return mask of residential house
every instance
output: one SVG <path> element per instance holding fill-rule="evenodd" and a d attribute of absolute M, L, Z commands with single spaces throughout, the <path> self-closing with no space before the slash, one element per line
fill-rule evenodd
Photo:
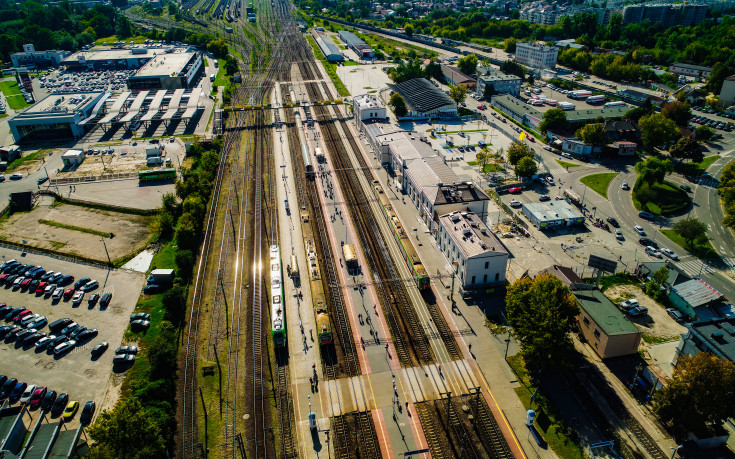
<path fill-rule="evenodd" d="M 598 289 L 591 290 L 571 290 L 581 310 L 577 318 L 579 329 L 589 344 L 602 359 L 635 354 L 640 344 L 642 332 L 626 318 L 622 311 Z"/>

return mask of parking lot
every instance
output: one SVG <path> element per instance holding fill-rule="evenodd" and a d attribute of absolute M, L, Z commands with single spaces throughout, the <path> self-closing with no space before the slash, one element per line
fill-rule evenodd
<path fill-rule="evenodd" d="M 107 308 L 100 308 L 100 304 L 90 307 L 85 299 L 81 304 L 74 306 L 71 301 L 52 301 L 50 297 L 33 294 L 5 286 L 0 287 L 0 301 L 16 307 L 24 306 L 34 313 L 46 316 L 49 323 L 62 318 L 69 318 L 90 329 L 98 328 L 98 335 L 70 352 L 60 355 L 38 350 L 33 344 L 22 345 L 14 340 L 3 339 L 0 343 L 0 351 L 3 357 L 2 373 L 23 382 L 45 386 L 58 392 L 68 392 L 71 400 L 78 400 L 81 406 L 89 400 L 97 401 L 97 414 L 102 406 L 109 407 L 114 403 L 122 378 L 110 376 L 122 373 L 128 368 L 113 366 L 114 349 L 122 344 L 123 335 L 145 280 L 144 274 L 120 270 L 110 271 L 60 260 L 42 255 L 28 254 L 22 256 L 20 252 L 3 249 L 0 253 L 5 261 L 15 258 L 23 264 L 41 265 L 46 269 L 73 275 L 77 281 L 85 276 L 99 281 L 99 288 L 86 294 L 86 298 L 93 293 L 112 293 L 112 300 Z M 90 352 L 93 347 L 103 341 L 109 342 L 109 349 L 98 358 L 92 358 Z M 47 325 L 38 331 L 49 332 Z"/>
<path fill-rule="evenodd" d="M 38 78 L 40 87 L 47 93 L 55 92 L 68 93 L 72 93 L 82 91 L 122 91 L 125 87 L 127 78 L 138 71 L 130 68 L 129 70 L 114 70 L 82 72 L 75 72 L 60 70 L 56 70 Z"/>
<path fill-rule="evenodd" d="M 648 309 L 647 313 L 641 316 L 635 317 L 626 316 L 642 331 L 647 335 L 662 339 L 678 339 L 679 335 L 686 332 L 686 328 L 672 319 L 663 307 L 657 303 L 642 291 L 638 285 L 621 285 L 612 287 L 606 290 L 605 293 L 617 306 L 621 301 L 633 298 L 637 299 L 641 305 Z"/>

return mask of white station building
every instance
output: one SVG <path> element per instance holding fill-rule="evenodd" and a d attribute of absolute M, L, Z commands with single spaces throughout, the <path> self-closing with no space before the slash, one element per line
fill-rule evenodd
<path fill-rule="evenodd" d="M 81 137 L 84 133 L 84 127 L 79 124 L 90 115 L 99 104 L 104 104 L 102 91 L 59 94 L 50 94 L 35 104 L 18 113 L 8 121 L 11 132 L 16 142 L 20 142 L 27 139 L 35 140 L 54 139 L 71 139 Z"/>

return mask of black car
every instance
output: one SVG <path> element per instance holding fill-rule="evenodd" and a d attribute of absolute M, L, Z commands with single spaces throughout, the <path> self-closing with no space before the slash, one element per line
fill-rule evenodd
<path fill-rule="evenodd" d="M 16 278 L 17 280 L 18 275 L 14 274 L 12 274 L 7 278 L 6 278 L 5 282 L 8 287 L 12 286 L 12 285 Z"/>
<path fill-rule="evenodd" d="M 53 332 L 55 332 L 64 328 L 68 325 L 74 321 L 70 318 L 63 318 L 55 321 L 49 325 L 49 329 Z"/>
<path fill-rule="evenodd" d="M 80 417 L 80 421 L 82 425 L 87 425 L 91 423 L 92 417 L 95 411 L 96 406 L 94 401 L 88 401 L 85 405 L 83 409 Z"/>
<path fill-rule="evenodd" d="M 100 302 L 100 306 L 103 307 L 107 307 L 111 301 L 112 295 L 112 293 L 106 293 L 101 297 Z"/>
<path fill-rule="evenodd" d="M 617 228 L 620 226 L 616 219 L 612 217 L 607 217 L 607 222 L 611 224 L 613 227 Z"/>
<path fill-rule="evenodd" d="M 3 375 L 0 375 L 0 387 L 2 387 L 2 386 L 7 380 L 8 379 L 7 376 Z"/>
<path fill-rule="evenodd" d="M 51 411 L 51 416 L 57 416 L 61 414 L 61 412 L 65 409 L 67 404 L 69 400 L 69 397 L 67 393 L 60 393 L 57 397 L 52 406 Z"/>
<path fill-rule="evenodd" d="M 96 337 L 99 331 L 95 328 L 92 329 L 87 329 L 79 333 L 76 337 L 77 342 L 83 342 L 92 338 Z"/>
<path fill-rule="evenodd" d="M 35 293 L 36 290 L 40 281 L 36 279 L 35 279 L 30 282 L 28 290 L 31 293 Z"/>
<path fill-rule="evenodd" d="M 74 284 L 74 288 L 78 290 L 81 287 L 87 283 L 91 281 L 92 280 L 88 277 L 85 277 L 80 279 Z"/>
<path fill-rule="evenodd" d="M 79 335 L 87 330 L 87 327 L 83 326 L 80 326 L 76 328 L 71 332 L 67 335 L 72 339 L 76 339 Z"/>
<path fill-rule="evenodd" d="M 41 176 L 43 177 L 39 177 L 37 181 L 37 184 L 40 185 L 46 182 L 49 178 L 48 176 Z"/>
<path fill-rule="evenodd" d="M 12 306 L 6 305 L 7 306 L 0 307 L 0 317 L 3 317 L 9 313 L 13 308 Z"/>
<path fill-rule="evenodd" d="M 64 286 L 74 281 L 74 276 L 72 275 L 64 275 L 58 282 L 59 286 Z"/>
<path fill-rule="evenodd" d="M 4 384 L 0 387 L 0 400 L 3 400 L 8 397 L 10 393 L 17 383 L 18 382 L 16 378 L 11 378 L 6 380 Z"/>
<path fill-rule="evenodd" d="M 11 325 L 6 325 L 1 327 L 0 328 L 0 339 L 4 338 L 10 331 L 15 326 Z"/>
<path fill-rule="evenodd" d="M 48 390 L 42 400 L 40 406 L 41 410 L 48 411 L 52 407 L 54 403 L 57 398 L 57 393 L 53 390 Z"/>
<path fill-rule="evenodd" d="M 35 332 L 35 333 L 28 335 L 23 338 L 22 342 L 27 345 L 29 344 L 33 344 L 41 338 L 46 336 L 46 332 Z"/>
<path fill-rule="evenodd" d="M 105 341 L 98 344 L 93 348 L 91 352 L 92 356 L 96 356 L 100 355 L 105 352 L 108 348 L 109 346 L 108 342 Z"/>
<path fill-rule="evenodd" d="M 639 239 L 639 243 L 644 246 L 651 246 L 655 248 L 658 248 L 658 245 L 653 240 L 644 237 Z"/>
<path fill-rule="evenodd" d="M 58 345 L 69 340 L 69 337 L 64 335 L 60 335 L 55 338 L 48 343 L 46 347 L 51 351 Z"/>

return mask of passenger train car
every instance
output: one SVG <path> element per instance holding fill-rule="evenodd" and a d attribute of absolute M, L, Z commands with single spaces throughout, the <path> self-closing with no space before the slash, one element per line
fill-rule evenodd
<path fill-rule="evenodd" d="M 308 179 L 314 178 L 315 174 L 308 148 L 305 144 L 302 144 L 302 156 L 304 164 L 304 168 L 306 176 Z"/>
<path fill-rule="evenodd" d="M 388 197 L 379 182 L 373 181 L 375 195 L 379 202 L 384 216 L 390 225 L 394 236 L 400 247 L 404 261 L 411 271 L 418 288 L 421 290 L 430 288 L 430 278 L 401 222 L 393 208 Z"/>
<path fill-rule="evenodd" d="M 333 335 L 330 318 L 328 313 L 325 295 L 316 253 L 314 239 L 310 236 L 306 236 L 305 242 L 309 267 L 309 277 L 311 288 L 311 293 L 317 328 L 317 335 L 320 345 L 324 346 L 333 342 Z"/>
<path fill-rule="evenodd" d="M 286 327 L 284 303 L 283 299 L 282 276 L 280 253 L 280 249 L 278 245 L 272 245 L 270 248 L 270 284 L 271 290 L 270 295 L 272 330 L 272 336 L 275 347 L 285 346 L 286 340 Z"/>

